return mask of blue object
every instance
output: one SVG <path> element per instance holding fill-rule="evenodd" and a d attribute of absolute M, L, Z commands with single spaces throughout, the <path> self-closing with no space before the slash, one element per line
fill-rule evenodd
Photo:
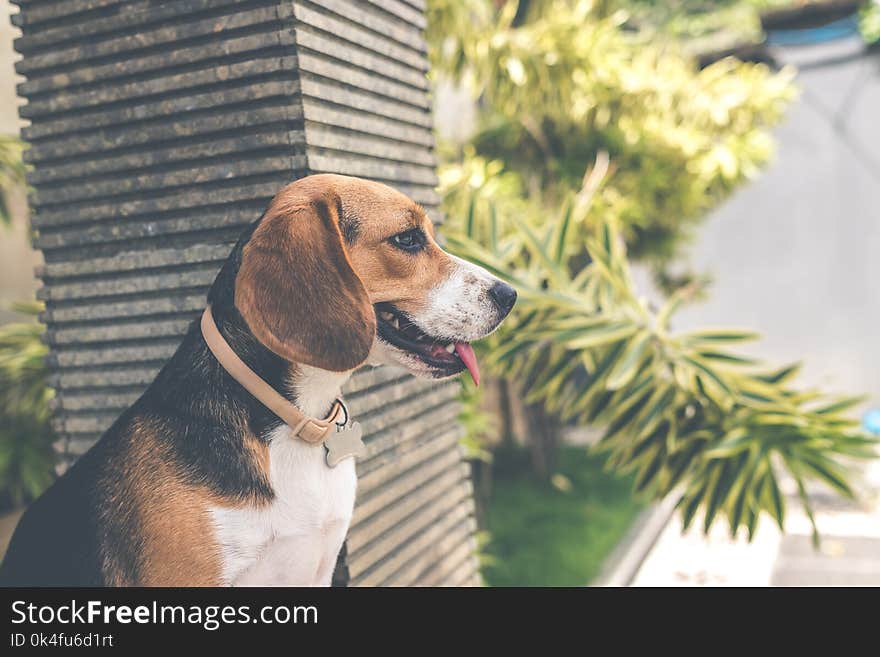
<path fill-rule="evenodd" d="M 854 36 L 859 34 L 858 22 L 856 16 L 849 16 L 819 27 L 800 29 L 768 30 L 767 44 L 777 46 L 790 46 L 809 45 L 837 40 Z"/>
<path fill-rule="evenodd" d="M 866 430 L 871 433 L 880 435 L 880 409 L 872 409 L 865 414 L 863 418 L 863 425 Z"/>

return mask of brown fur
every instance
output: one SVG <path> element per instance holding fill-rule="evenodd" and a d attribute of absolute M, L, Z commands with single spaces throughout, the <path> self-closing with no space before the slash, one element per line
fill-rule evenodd
<path fill-rule="evenodd" d="M 118 549 L 104 555 L 104 566 L 110 586 L 216 586 L 221 583 L 220 556 L 219 546 L 209 538 L 215 535 L 208 510 L 215 507 L 260 503 L 264 500 L 229 500 L 185 481 L 166 441 L 158 434 L 162 429 L 158 422 L 139 419 L 132 422 L 125 451 L 120 455 L 113 478 L 105 480 L 106 512 L 117 516 L 117 524 L 131 529 L 127 537 L 116 536 L 113 545 L 122 539 L 134 544 L 132 552 L 138 554 L 136 565 L 117 562 Z M 246 441 L 261 469 L 268 475 L 268 447 L 247 435 Z"/>
<path fill-rule="evenodd" d="M 218 586 L 221 582 L 219 547 L 213 539 L 214 530 L 208 509 L 227 502 L 201 488 L 189 486 L 175 476 L 173 464 L 162 462 L 155 475 L 161 483 L 161 492 L 157 492 L 155 479 L 137 482 L 136 499 L 142 511 L 141 519 L 144 542 L 141 554 L 142 566 L 141 584 L 145 586 Z"/>
<path fill-rule="evenodd" d="M 267 347 L 287 360 L 335 371 L 351 370 L 364 361 L 372 345 L 376 328 L 375 317 L 366 290 L 353 270 L 343 245 L 335 202 L 328 194 L 297 198 L 294 203 L 277 197 L 244 250 L 235 292 L 236 305 L 256 337 Z"/>

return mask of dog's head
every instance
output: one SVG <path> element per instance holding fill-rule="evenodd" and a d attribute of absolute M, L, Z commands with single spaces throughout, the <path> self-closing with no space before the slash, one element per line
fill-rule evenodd
<path fill-rule="evenodd" d="M 235 305 L 257 339 L 272 351 L 287 360 L 333 371 L 348 371 L 366 362 L 399 363 L 415 374 L 438 378 L 452 376 L 467 368 L 477 382 L 480 376 L 470 342 L 489 335 L 509 313 L 517 297 L 514 289 L 481 268 L 446 253 L 436 244 L 433 225 L 422 208 L 404 195 L 384 185 L 360 179 L 335 175 L 313 175 L 286 186 L 274 199 L 243 249 L 235 286 Z"/>

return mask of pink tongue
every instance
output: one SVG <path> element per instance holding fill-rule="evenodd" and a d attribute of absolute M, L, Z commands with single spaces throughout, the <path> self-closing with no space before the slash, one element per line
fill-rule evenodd
<path fill-rule="evenodd" d="M 480 380 L 480 374 L 479 369 L 474 351 L 469 343 L 455 343 L 455 351 L 470 373 L 475 385 L 479 386 Z"/>

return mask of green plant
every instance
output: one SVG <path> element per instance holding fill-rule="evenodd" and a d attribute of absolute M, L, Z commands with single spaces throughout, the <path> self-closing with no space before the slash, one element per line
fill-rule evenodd
<path fill-rule="evenodd" d="M 861 7 L 859 14 L 859 29 L 863 39 L 868 44 L 872 44 L 880 41 L 880 3 L 876 0 L 870 0 Z"/>
<path fill-rule="evenodd" d="M 684 42 L 689 51 L 718 48 L 746 42 L 757 43 L 764 39 L 760 18 L 760 12 L 769 8 L 793 4 L 794 0 L 680 0 L 676 2 L 656 2 L 652 0 L 615 0 L 614 6 L 629 12 L 639 29 L 651 29 L 661 36 Z"/>
<path fill-rule="evenodd" d="M 463 3 L 446 0 L 429 2 L 429 44 L 436 75 L 450 78 L 470 89 L 479 106 L 478 130 L 463 152 L 447 148 L 446 178 L 453 178 L 464 156 L 499 165 L 496 174 L 508 177 L 521 199 L 535 206 L 535 212 L 554 212 L 570 193 L 579 190 L 583 168 L 601 152 L 608 152 L 616 172 L 592 202 L 600 211 L 617 217 L 633 257 L 650 260 L 658 271 L 665 267 L 706 211 L 759 171 L 773 151 L 769 128 L 779 120 L 794 94 L 791 70 L 773 74 L 766 66 L 725 59 L 701 71 L 670 42 L 659 46 L 647 34 L 622 30 L 628 16 L 624 11 L 607 12 L 607 3 L 565 0 L 529 4 L 527 13 L 517 1 L 493 4 L 487 0 Z"/>
<path fill-rule="evenodd" d="M 46 384 L 47 371 L 44 360 L 48 350 L 42 340 L 45 327 L 34 321 L 0 325 L 0 508 L 23 504 L 38 496 L 52 480 L 55 457 L 52 446 L 54 435 L 49 422 L 49 401 L 54 393 Z M 8 201 L 9 192 L 16 187 L 24 185 L 26 168 L 22 160 L 23 144 L 16 136 L 0 135 L 0 224 L 8 227 L 11 223 Z M 43 305 L 33 302 L 13 304 L 13 310 L 35 318 Z"/>
<path fill-rule="evenodd" d="M 24 184 L 25 165 L 22 160 L 23 143 L 18 138 L 7 135 L 0 135 L 0 224 L 10 225 L 11 221 L 8 202 L 8 194 L 11 189 Z"/>
<path fill-rule="evenodd" d="M 844 495 L 852 496 L 845 465 L 848 458 L 869 458 L 875 455 L 875 440 L 866 436 L 844 412 L 860 400 L 831 398 L 792 386 L 798 367 L 770 368 L 733 350 L 757 335 L 732 328 L 679 333 L 671 329 L 672 316 L 691 291 L 683 287 L 657 311 L 638 295 L 631 278 L 624 243 L 615 218 L 592 200 L 600 194 L 601 172 L 592 171 L 579 195 L 569 199 L 559 217 L 535 219 L 501 212 L 489 202 L 475 200 L 461 223 L 446 228 L 452 249 L 518 287 L 519 301 L 512 316 L 483 346 L 485 358 L 493 373 L 521 383 L 526 401 L 537 403 L 564 421 L 605 427 L 604 435 L 594 448 L 607 455 L 608 468 L 634 474 L 636 491 L 657 498 L 676 493 L 687 527 L 702 509 L 706 532 L 719 515 L 726 517 L 732 533 L 745 526 L 751 538 L 763 511 L 782 526 L 786 508 L 779 482 L 783 472 L 792 478 L 808 516 L 813 519 L 806 486 L 809 479 L 818 479 Z"/>
<path fill-rule="evenodd" d="M 584 586 L 594 579 L 605 560 L 633 522 L 642 505 L 627 494 L 632 485 L 631 478 L 623 478 L 602 471 L 602 459 L 577 447 L 562 447 L 559 456 L 559 474 L 568 484 L 564 490 L 534 476 L 530 469 L 528 453 L 522 449 L 501 449 L 496 456 L 499 465 L 491 504 L 487 511 L 486 523 L 490 536 L 481 554 L 481 570 L 490 586 Z"/>
<path fill-rule="evenodd" d="M 53 476 L 52 469 L 55 459 L 52 444 L 54 437 L 49 421 L 49 402 L 54 393 L 46 384 L 47 370 L 44 362 L 48 349 L 41 339 L 46 328 L 37 322 L 22 322 L 0 326 L 0 506 L 16 506 L 34 499 L 51 483 Z M 36 317 L 43 305 L 36 303 L 14 305 L 14 310 Z"/>

